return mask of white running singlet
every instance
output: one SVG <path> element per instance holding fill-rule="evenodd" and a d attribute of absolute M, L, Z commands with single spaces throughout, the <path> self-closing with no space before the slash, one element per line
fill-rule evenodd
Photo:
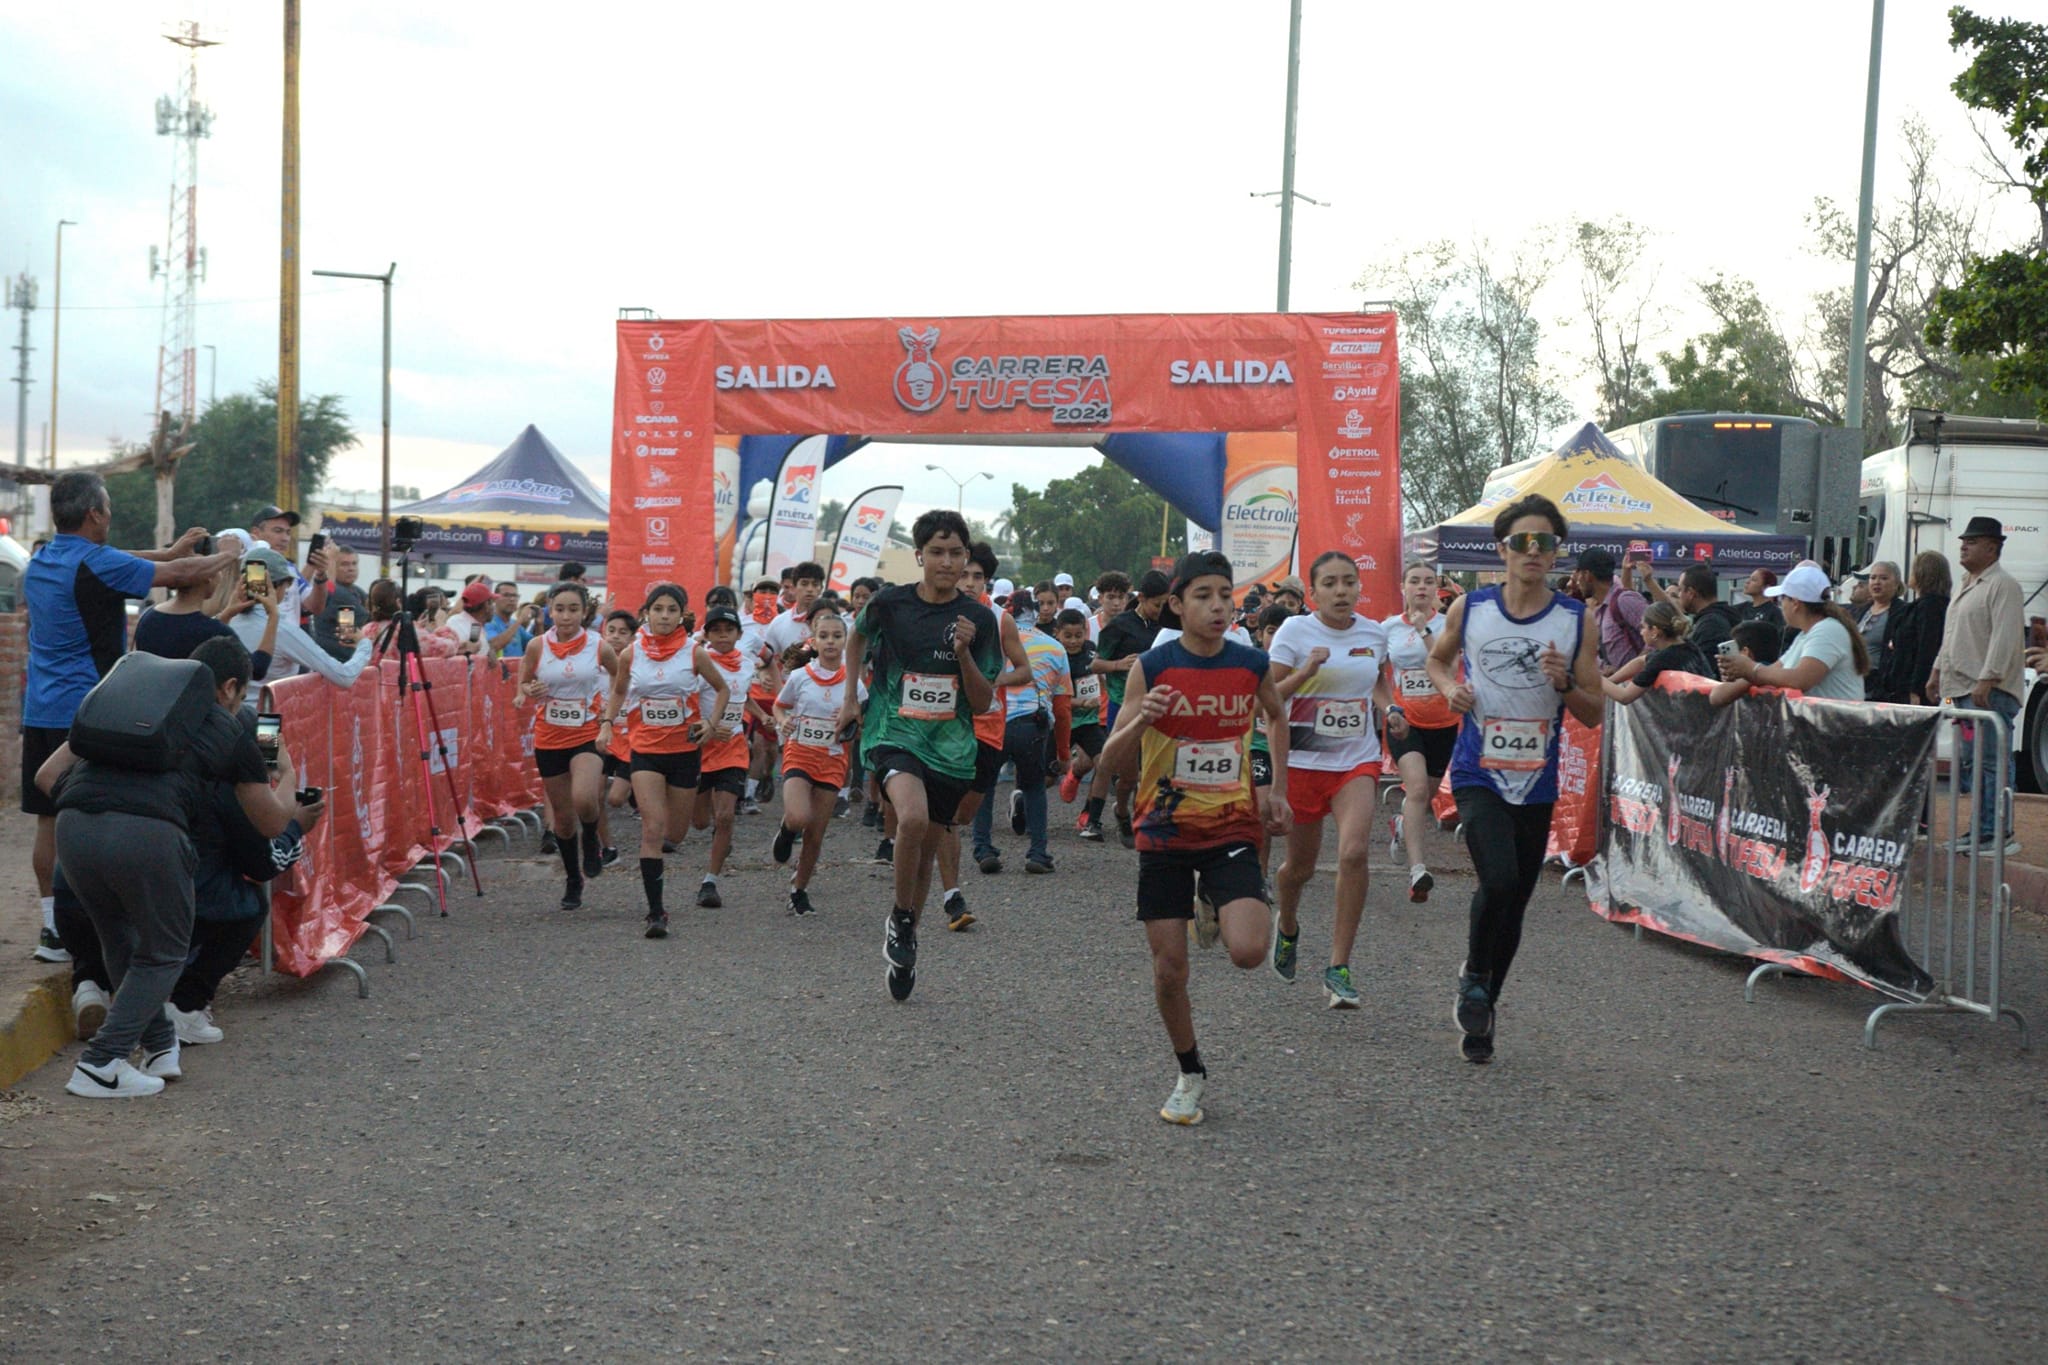
<path fill-rule="evenodd" d="M 1488 586 L 1466 594 L 1462 630 L 1462 654 L 1465 678 L 1475 697 L 1475 707 L 1462 720 L 1450 768 L 1452 787 L 1491 786 L 1507 803 L 1519 805 L 1555 802 L 1558 747 L 1565 703 L 1539 665 L 1545 646 L 1555 647 L 1569 662 L 1575 660 L 1585 625 L 1585 605 L 1560 593 L 1533 617 L 1518 619 L 1506 614 L 1498 586 Z"/>

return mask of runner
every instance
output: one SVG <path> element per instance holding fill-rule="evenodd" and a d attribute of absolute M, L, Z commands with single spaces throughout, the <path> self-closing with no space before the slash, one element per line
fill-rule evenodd
<path fill-rule="evenodd" d="M 608 713 L 616 726 L 623 714 L 632 717 L 629 780 L 641 817 L 639 865 L 648 908 L 645 933 L 648 938 L 666 938 L 670 922 L 663 903 L 664 852 L 687 833 L 700 774 L 700 756 L 693 730 L 701 727 L 700 714 L 723 715 L 728 694 L 725 676 L 682 628 L 685 613 L 682 590 L 665 582 L 652 587 L 642 610 L 646 622 L 627 646 L 614 677 Z"/>
<path fill-rule="evenodd" d="M 939 865 L 944 893 L 942 904 L 951 931 L 962 932 L 976 922 L 958 885 L 960 860 L 959 831 L 963 826 L 974 831 L 976 865 L 985 876 L 1002 872 L 1001 860 L 978 819 L 982 807 L 994 791 L 1005 760 L 1007 689 L 1028 684 L 1032 671 L 1010 612 L 993 605 L 985 589 L 999 562 L 988 542 L 974 542 L 959 582 L 961 593 L 990 607 L 997 621 L 1006 668 L 996 678 L 989 707 L 973 717 L 977 742 L 975 775 L 969 792 L 963 797 L 955 816 L 953 836 L 939 845 Z"/>
<path fill-rule="evenodd" d="M 872 647 L 873 682 L 864 708 L 853 695 L 844 699 L 837 729 L 841 732 L 860 719 L 862 755 L 897 814 L 892 910 L 885 926 L 887 983 L 892 999 L 906 1001 L 914 987 L 918 923 L 928 890 L 931 866 L 974 776 L 976 748 L 972 717 L 989 706 L 1002 657 L 998 624 L 987 607 L 960 594 L 956 586 L 969 555 L 968 527 L 958 512 L 934 508 L 918 517 L 911 532 L 923 575 L 917 584 L 888 588 L 872 597 L 856 623 L 848 646 L 847 670 L 858 677 Z"/>
<path fill-rule="evenodd" d="M 1410 902 L 1426 902 L 1434 883 L 1423 858 L 1424 832 L 1432 822 L 1432 796 L 1449 765 L 1459 720 L 1430 680 L 1426 662 L 1431 644 L 1446 620 L 1439 609 L 1439 577 L 1428 564 L 1413 560 L 1404 567 L 1402 586 L 1403 611 L 1384 619 L 1395 702 L 1388 712 L 1402 711 L 1409 729 L 1400 739 L 1389 738 L 1389 751 L 1397 764 L 1404 786 L 1403 809 L 1389 821 L 1395 858 L 1407 855 Z"/>
<path fill-rule="evenodd" d="M 1286 772 L 1278 771 L 1270 793 L 1260 793 L 1249 781 L 1249 737 L 1255 710 L 1268 716 L 1278 757 L 1286 758 L 1286 714 L 1269 677 L 1269 660 L 1258 651 L 1223 637 L 1231 612 L 1231 566 L 1228 557 L 1211 552 L 1186 555 L 1176 567 L 1170 598 L 1183 623 L 1183 636 L 1144 654 L 1129 671 L 1130 699 L 1104 751 L 1104 766 L 1135 761 L 1138 772 L 1135 826 L 1139 857 L 1137 915 L 1145 929 L 1152 960 L 1155 1000 L 1180 1067 L 1176 1085 L 1160 1114 L 1168 1122 L 1187 1125 L 1201 1123 L 1206 1072 L 1197 1044 L 1188 993 L 1187 921 L 1194 919 L 1197 896 L 1215 909 L 1221 936 L 1235 966 L 1251 970 L 1267 958 L 1265 902 L 1255 849 L 1262 824 L 1276 834 L 1285 829 Z"/>
<path fill-rule="evenodd" d="M 772 849 L 776 863 L 787 863 L 792 845 L 800 835 L 803 842 L 789 896 L 789 913 L 800 917 L 814 912 L 807 891 L 833 817 L 837 794 L 844 783 L 852 742 L 838 738 L 837 721 L 850 686 L 844 658 L 847 630 L 843 617 L 822 607 L 810 614 L 809 629 L 815 658 L 792 671 L 777 700 L 774 715 L 783 740 L 783 812 Z M 855 702 L 864 698 L 865 689 L 854 683 Z"/>
<path fill-rule="evenodd" d="M 749 743 L 744 721 L 758 713 L 762 725 L 772 728 L 772 721 L 752 699 L 751 687 L 757 675 L 756 656 L 741 648 L 741 624 L 738 614 L 727 606 L 708 609 L 705 622 L 705 652 L 724 680 L 728 695 L 721 712 L 703 717 L 707 728 L 701 742 L 697 791 L 693 814 L 694 828 L 713 828 L 708 866 L 695 898 L 699 908 L 720 908 L 718 881 L 731 847 L 735 812 L 744 789 L 749 760 Z"/>
<path fill-rule="evenodd" d="M 583 628 L 591 609 L 588 591 L 579 583 L 565 580 L 550 590 L 551 630 L 530 642 L 519 669 L 519 700 L 539 702 L 533 733 L 536 765 L 545 785 L 566 880 L 561 909 L 580 908 L 585 879 L 599 876 L 604 865 L 598 831 L 603 763 L 601 746 L 610 744 L 609 725 L 599 717 L 598 700 L 617 667 L 617 658 L 598 633 Z M 581 864 L 578 860 L 578 823 L 581 827 Z"/>
<path fill-rule="evenodd" d="M 1015 772 L 1008 820 L 1013 833 L 1030 836 L 1024 865 L 1027 874 L 1049 874 L 1056 870 L 1048 848 L 1045 786 L 1048 772 L 1067 760 L 1071 688 L 1065 651 L 1055 638 L 1037 628 L 1038 606 L 1031 594 L 1015 593 L 1003 615 L 1006 641 L 1014 635 L 1028 658 L 1027 678 L 1013 685 L 998 686 L 1004 726 L 998 761 L 1007 760 Z M 992 844 L 993 809 L 983 799 L 972 821 L 978 857 L 985 855 L 1001 867 Z"/>
<path fill-rule="evenodd" d="M 611 866 L 621 856 L 614 843 L 609 821 L 610 812 L 624 807 L 633 796 L 630 774 L 631 745 L 628 721 L 619 719 L 614 709 L 610 742 L 604 753 L 604 796 L 599 815 L 599 835 L 604 866 Z M 606 613 L 601 636 L 623 665 L 614 674 L 614 682 L 624 676 L 623 660 L 639 624 L 638 618 L 622 608 Z"/>
<path fill-rule="evenodd" d="M 1104 697 L 1103 676 L 1095 671 L 1095 650 L 1088 633 L 1087 615 L 1083 610 L 1069 606 L 1056 617 L 1057 636 L 1066 652 L 1073 694 L 1070 736 L 1071 759 L 1060 785 L 1061 800 L 1069 804 L 1077 799 L 1081 781 L 1089 776 L 1107 741 L 1107 728 L 1102 719 Z"/>
<path fill-rule="evenodd" d="M 771 790 L 776 761 L 776 743 L 772 724 L 755 716 L 767 717 L 781 683 L 779 652 L 770 652 L 765 640 L 768 631 L 784 612 L 784 595 L 794 600 L 795 590 L 791 571 L 785 571 L 780 581 L 762 578 L 754 586 L 749 617 L 743 626 L 740 648 L 757 662 L 746 693 L 748 705 L 743 718 L 750 758 L 739 802 L 740 814 L 759 814 L 759 799 Z"/>
<path fill-rule="evenodd" d="M 1254 787 L 1270 788 L 1275 776 L 1264 714 L 1262 712 L 1254 721 L 1250 758 Z M 1272 638 L 1278 627 L 1294 615 L 1284 607 L 1266 606 L 1261 609 L 1250 632 L 1253 647 L 1270 654 Z M 1268 901 L 1274 899 L 1270 876 L 1270 863 L 1275 840 L 1266 837 L 1262 828 L 1260 843 L 1260 866 Z"/>
<path fill-rule="evenodd" d="M 1139 655 L 1154 646 L 1169 584 L 1165 576 L 1154 569 L 1140 578 L 1136 603 L 1105 621 L 1098 640 L 1098 662 L 1104 675 L 1109 702 L 1108 723 L 1114 727 L 1118 707 L 1124 695 L 1125 677 Z M 1098 842 L 1103 838 L 1101 822 L 1105 801 L 1114 786 L 1116 820 L 1119 836 L 1126 848 L 1135 847 L 1129 810 L 1131 773 L 1118 774 L 1111 764 L 1097 763 L 1079 837 Z M 1103 589 L 1105 606 L 1122 597 L 1114 592 L 1113 576 L 1105 574 L 1100 582 L 1112 585 Z M 1129 580 L 1116 575 L 1126 586 Z"/>
<path fill-rule="evenodd" d="M 1460 973 L 1454 1010 L 1463 1058 L 1480 1065 L 1493 1059 L 1495 1012 L 1501 988 L 1520 941 L 1524 913 L 1542 867 L 1556 794 L 1559 739 L 1565 707 L 1590 728 L 1603 719 L 1596 631 L 1588 630 L 1585 605 L 1552 591 L 1547 580 L 1569 526 L 1553 502 L 1530 494 L 1501 509 L 1492 525 L 1508 581 L 1468 593 L 1452 604 L 1428 659 L 1431 679 L 1462 719 L 1449 772 L 1478 882 L 1470 907 L 1467 959 Z"/>
<path fill-rule="evenodd" d="M 1353 613 L 1360 586 L 1355 562 L 1343 551 L 1327 551 L 1313 561 L 1309 576 L 1315 612 L 1286 620 L 1273 634 L 1270 653 L 1276 690 L 1288 703 L 1291 827 L 1278 880 L 1271 967 L 1284 982 L 1294 981 L 1299 931 L 1297 914 L 1301 893 L 1312 878 L 1322 846 L 1324 817 L 1334 817 L 1338 835 L 1338 868 L 1330 964 L 1322 975 L 1327 1004 L 1331 1009 L 1356 1009 L 1361 1002 L 1348 964 L 1368 891 L 1370 831 L 1381 765 L 1379 738 L 1372 711 L 1390 700 L 1384 673 L 1387 637 L 1380 623 Z M 1388 715 L 1389 735 L 1406 735 L 1406 720 L 1397 712 Z"/>

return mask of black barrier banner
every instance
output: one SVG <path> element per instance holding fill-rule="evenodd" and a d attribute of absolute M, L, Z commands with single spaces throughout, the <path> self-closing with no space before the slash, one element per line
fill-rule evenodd
<path fill-rule="evenodd" d="M 1906 952 L 1898 924 L 1918 822 L 1924 807 L 1940 714 L 1929 709 L 1821 701 L 1765 689 L 1720 709 L 1710 705 L 1706 680 L 1666 671 L 1652 691 L 1630 706 L 1608 706 L 1603 771 L 1607 810 L 1598 857 L 1589 871 L 1589 896 L 1597 913 L 1717 948 L 1853 980 L 1904 998 L 1923 996 L 1933 982 Z"/>

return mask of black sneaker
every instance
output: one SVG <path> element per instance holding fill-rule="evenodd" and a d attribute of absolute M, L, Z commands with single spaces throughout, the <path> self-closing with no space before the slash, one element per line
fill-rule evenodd
<path fill-rule="evenodd" d="M 1454 1019 L 1462 1034 L 1461 1054 L 1468 1062 L 1481 1063 L 1490 1061 L 1493 1053 L 1494 1011 L 1489 984 L 1487 978 L 1461 970 L 1454 1010 Z"/>
<path fill-rule="evenodd" d="M 1057 870 L 1053 861 L 1049 856 L 1026 855 L 1025 868 L 1027 874 L 1050 874 Z"/>
<path fill-rule="evenodd" d="M 595 841 L 588 841 L 583 845 L 581 863 L 585 879 L 595 879 L 601 875 L 605 862 L 601 849 Z"/>
<path fill-rule="evenodd" d="M 678 844 L 672 841 L 664 840 L 662 846 L 663 855 L 672 854 L 678 850 Z"/>
<path fill-rule="evenodd" d="M 914 986 L 917 946 L 915 925 L 908 914 L 892 911 L 885 924 L 885 961 L 887 965 L 886 984 L 892 998 L 899 1002 L 907 1000 Z"/>
<path fill-rule="evenodd" d="M 1028 832 L 1028 824 L 1025 812 L 1024 795 L 1021 791 L 1013 790 L 1010 795 L 1009 823 L 1014 834 L 1022 836 Z"/>
<path fill-rule="evenodd" d="M 835 799 L 834 814 L 833 818 L 838 819 L 844 818 L 848 814 L 851 804 L 848 797 L 842 794 Z"/>
<path fill-rule="evenodd" d="M 645 937 L 649 939 L 662 939 L 667 937 L 669 929 L 669 916 L 665 913 L 655 913 L 648 916 L 646 920 Z"/>
<path fill-rule="evenodd" d="M 559 842 L 555 833 L 551 830 L 546 830 L 543 834 L 540 845 L 540 854 L 552 856 L 559 854 Z"/>
<path fill-rule="evenodd" d="M 1114 815 L 1119 839 L 1125 849 L 1135 849 L 1135 837 L 1131 818 L 1128 812 L 1119 811 Z"/>
<path fill-rule="evenodd" d="M 581 908 L 584 888 L 584 883 L 580 878 L 566 884 L 559 908 L 566 911 Z"/>
<path fill-rule="evenodd" d="M 722 903 L 716 882 L 707 878 L 701 883 L 696 896 L 696 905 L 702 908 L 720 908 Z"/>
<path fill-rule="evenodd" d="M 808 897 L 806 889 L 794 888 L 789 892 L 788 901 L 789 914 L 800 917 L 813 913 L 814 909 Z"/>
<path fill-rule="evenodd" d="M 873 829 L 879 829 L 882 824 L 882 814 L 878 804 L 865 803 L 860 823 L 864 828 Z"/>
<path fill-rule="evenodd" d="M 993 875 L 1000 874 L 1003 866 L 1000 854 L 992 849 L 976 853 L 975 858 L 978 869 L 985 875 Z"/>
<path fill-rule="evenodd" d="M 618 847 L 603 847 L 601 857 L 602 865 L 609 866 L 617 862 L 620 856 Z"/>
<path fill-rule="evenodd" d="M 964 895 L 957 889 L 945 896 L 942 909 L 947 918 L 947 929 L 954 932 L 964 932 L 976 922 L 976 918 L 969 910 Z"/>
<path fill-rule="evenodd" d="M 885 837 L 879 843 L 872 860 L 875 864 L 888 865 L 893 865 L 895 844 L 893 840 Z"/>
<path fill-rule="evenodd" d="M 779 824 L 771 846 L 772 859 L 778 864 L 787 864 L 792 848 L 796 840 L 796 832 L 786 824 Z"/>
<path fill-rule="evenodd" d="M 1099 821 L 1089 818 L 1084 814 L 1077 828 L 1077 837 L 1083 841 L 1094 842 L 1104 842 L 1104 833 Z"/>

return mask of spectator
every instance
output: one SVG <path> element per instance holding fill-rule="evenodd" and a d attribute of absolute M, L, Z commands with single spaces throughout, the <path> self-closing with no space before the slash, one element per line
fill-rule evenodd
<path fill-rule="evenodd" d="M 2001 563 L 2005 535 L 1998 520 L 1987 516 L 1971 517 L 1960 537 L 1959 559 L 1966 575 L 1946 616 L 1942 644 L 1926 686 L 1960 708 L 1995 712 L 2011 727 L 2018 715 L 2022 699 L 2026 626 L 2021 588 Z M 1951 846 L 1957 851 L 1988 851 L 1997 840 L 2004 791 L 2011 778 L 2011 741 L 2001 745 L 1995 769 L 1986 773 L 1990 789 L 1979 797 L 1976 833 L 1960 832 Z M 1972 744 L 1957 744 L 1958 790 L 1967 795 L 1972 789 Z M 2007 811 L 2004 831 L 2007 856 L 2018 852 Z"/>
<path fill-rule="evenodd" d="M 495 596 L 491 585 L 485 581 L 474 581 L 464 587 L 460 600 L 460 609 L 451 623 L 459 642 L 458 652 L 465 655 L 496 655 L 500 649 L 487 629 L 495 616 L 494 606 Z M 505 632 L 500 631 L 496 639 L 505 639 Z"/>
<path fill-rule="evenodd" d="M 1641 623 L 1647 603 L 1641 593 L 1615 584 L 1616 562 L 1611 552 L 1595 546 L 1579 554 L 1573 574 L 1574 584 L 1590 607 L 1599 632 L 1599 659 L 1603 676 L 1607 676 L 1642 653 L 1644 644 Z"/>
<path fill-rule="evenodd" d="M 258 604 L 234 619 L 232 625 L 237 638 L 247 647 L 274 635 L 271 682 L 303 672 L 313 672 L 338 687 L 350 687 L 370 659 L 370 643 L 360 639 L 349 659 L 337 661 L 298 624 L 287 605 L 274 612 Z M 268 574 L 273 590 L 281 602 L 288 602 L 296 575 L 289 561 L 265 543 L 249 549 L 241 567 L 245 577 L 251 564 L 260 564 Z"/>
<path fill-rule="evenodd" d="M 1782 630 L 1776 623 L 1761 619 L 1739 622 L 1732 634 L 1733 652 L 1757 665 L 1775 664 L 1781 656 L 1783 644 Z M 1749 692 L 1751 685 L 1746 679 L 1728 678 L 1715 684 L 1710 694 L 1710 701 L 1715 707 L 1724 706 Z"/>
<path fill-rule="evenodd" d="M 1718 582 L 1710 566 L 1695 563 L 1680 573 L 1675 600 L 1678 610 L 1690 619 L 1691 627 L 1686 638 L 1710 664 L 1722 643 L 1730 639 L 1740 618 L 1736 608 L 1718 600 Z"/>
<path fill-rule="evenodd" d="M 299 810 L 290 796 L 296 779 L 282 749 L 277 763 L 283 794 L 272 792 L 263 756 L 238 714 L 250 679 L 248 654 L 235 640 L 204 641 L 193 658 L 213 675 L 216 697 L 190 743 L 183 767 L 166 773 L 142 772 L 75 758 L 67 743 L 56 750 L 36 775 L 39 786 L 58 805 L 57 854 L 101 944 L 114 993 L 105 1021 L 87 1045 L 65 1089 L 88 1098 L 120 1098 L 157 1093 L 180 1072 L 176 1030 L 163 1009 L 186 962 L 194 907 L 194 856 L 188 833 L 219 782 L 229 784 L 244 815 L 266 839 L 283 832 Z M 140 1044 L 146 1059 L 139 1071 L 126 1058 Z"/>
<path fill-rule="evenodd" d="M 338 547 L 332 547 L 322 552 L 334 556 L 333 581 L 328 585 L 324 607 L 316 614 L 313 634 L 316 641 L 336 659 L 346 659 L 353 651 L 353 642 L 343 645 L 337 630 L 343 611 L 351 612 L 350 621 L 359 629 L 367 619 L 367 592 L 358 585 L 360 559 L 354 551 Z"/>
<path fill-rule="evenodd" d="M 1927 549 L 1914 557 L 1911 574 L 1912 599 L 1893 605 L 1888 612 L 1895 620 L 1888 630 L 1884 655 L 1873 663 L 1873 675 L 1882 674 L 1882 695 L 1875 699 L 1911 704 L 1939 705 L 1941 695 L 1927 686 L 1944 634 L 1952 584 L 1950 564 L 1942 553 Z"/>
<path fill-rule="evenodd" d="M 1756 685 L 1797 690 L 1809 696 L 1856 702 L 1864 699 L 1863 677 L 1870 671 L 1870 657 L 1854 622 L 1840 605 L 1828 601 L 1829 584 L 1826 573 L 1815 564 L 1803 563 L 1765 592 L 1778 599 L 1786 625 L 1800 633 L 1774 665 L 1760 665 L 1740 654 L 1720 656 L 1721 677 L 1742 679 Z"/>
<path fill-rule="evenodd" d="M 308 557 L 307 566 L 309 580 L 303 587 L 295 566 L 283 587 L 279 611 L 286 623 L 303 626 L 307 617 L 317 618 L 323 611 L 329 592 L 328 560 L 333 550 L 324 548 Z M 268 504 L 256 513 L 248 527 L 254 544 L 266 545 L 290 566 L 295 564 L 293 530 L 302 522 L 299 513 Z"/>
<path fill-rule="evenodd" d="M 1606 696 L 1621 704 L 1631 704 L 1654 687 L 1658 676 L 1665 671 L 1683 672 L 1707 678 L 1715 676 L 1708 660 L 1690 640 L 1691 623 L 1688 617 L 1666 602 L 1650 604 L 1643 615 L 1643 632 L 1647 652 L 1626 664 L 1601 681 Z"/>
<path fill-rule="evenodd" d="M 1753 571 L 1745 580 L 1742 590 L 1748 601 L 1737 610 L 1741 620 L 1765 619 L 1782 627 L 1783 619 L 1779 604 L 1767 595 L 1767 590 L 1778 583 L 1778 577 L 1773 570 L 1760 568 Z"/>
<path fill-rule="evenodd" d="M 209 581 L 235 562 L 232 551 L 202 557 L 193 553 L 207 533 L 199 527 L 187 531 L 168 549 L 131 554 L 108 546 L 112 507 L 103 480 L 94 472 L 73 470 L 51 484 L 50 509 L 56 536 L 32 558 L 23 575 L 22 600 L 29 612 L 28 655 L 21 724 L 21 809 L 37 819 L 31 859 L 40 897 L 42 925 L 34 958 L 55 963 L 67 960 L 54 924 L 55 806 L 34 782 L 35 773 L 64 742 L 80 701 L 119 658 L 127 646 L 126 598 L 145 596 L 154 587 L 180 588 Z"/>
<path fill-rule="evenodd" d="M 204 640 L 235 634 L 227 622 L 257 605 L 275 608 L 275 595 L 266 576 L 261 588 L 253 588 L 243 576 L 224 570 L 211 579 L 179 587 L 169 601 L 146 609 L 135 624 L 133 649 L 166 658 L 187 659 Z M 253 679 L 261 680 L 268 674 L 275 637 L 276 613 L 272 610 L 261 639 L 251 654 Z"/>
<path fill-rule="evenodd" d="M 516 582 L 508 580 L 497 582 L 493 596 L 493 613 L 485 628 L 494 652 L 502 656 L 523 657 L 527 645 L 532 637 L 527 627 L 535 614 L 520 604 Z"/>
<path fill-rule="evenodd" d="M 1895 699 L 1885 694 L 1891 687 L 1889 642 L 1902 616 L 1902 609 L 1896 599 L 1903 586 L 1898 566 L 1890 561 L 1877 561 L 1869 567 L 1863 583 L 1867 594 L 1867 605 L 1856 621 L 1872 661 L 1871 671 L 1865 678 L 1866 698 L 1874 701 Z"/>

